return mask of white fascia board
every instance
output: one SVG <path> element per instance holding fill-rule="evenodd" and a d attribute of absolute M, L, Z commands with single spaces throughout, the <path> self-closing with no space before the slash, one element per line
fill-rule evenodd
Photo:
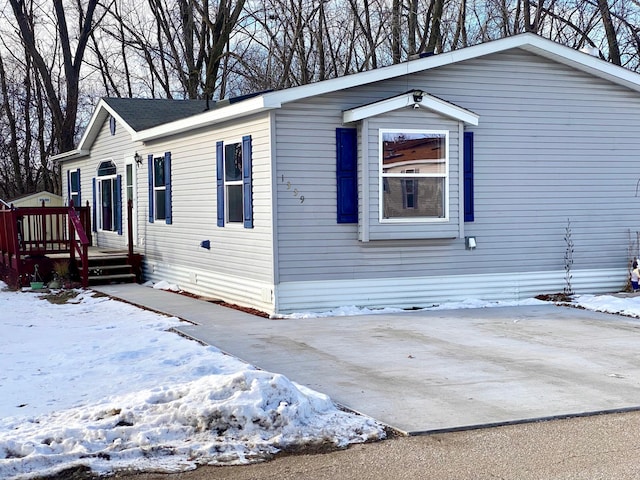
<path fill-rule="evenodd" d="M 282 104 L 314 96 L 368 84 L 418 72 L 424 71 L 516 48 L 520 48 L 608 80 L 640 92 L 640 75 L 629 70 L 531 33 L 524 33 L 518 35 L 504 38 L 456 50 L 377 69 L 280 91 L 268 93 L 265 97 Z"/>
<path fill-rule="evenodd" d="M 416 103 L 413 96 L 414 92 L 409 93 L 387 99 L 367 105 L 348 110 L 343 113 L 343 119 L 344 123 L 349 123 L 372 117 L 392 111 L 412 106 Z M 418 103 L 420 108 L 424 107 L 435 112 L 473 126 L 478 125 L 479 120 L 479 116 L 474 113 L 450 103 L 422 92 L 422 100 Z"/>
<path fill-rule="evenodd" d="M 50 157 L 50 160 L 57 162 L 62 162 L 67 160 L 71 160 L 88 156 L 90 152 L 87 150 L 76 149 L 58 154 Z"/>
<path fill-rule="evenodd" d="M 472 112 L 463 108 L 427 94 L 424 94 L 422 102 L 420 103 L 420 107 L 424 107 L 441 114 L 463 122 L 469 125 L 477 126 L 479 122 L 479 116 Z"/>
<path fill-rule="evenodd" d="M 538 37 L 532 34 L 525 34 L 501 39 L 445 53 L 438 54 L 389 66 L 310 84 L 265 94 L 265 97 L 276 99 L 282 104 L 314 96 L 368 84 L 439 67 L 520 46 L 526 43 L 532 37 Z"/>
<path fill-rule="evenodd" d="M 551 42 L 552 44 L 549 48 L 541 49 L 535 44 L 525 45 L 521 48 L 535 54 L 566 65 L 576 69 L 611 82 L 625 87 L 635 91 L 640 92 L 640 75 L 628 69 L 611 63 L 586 53 L 578 51 L 568 47 Z"/>
<path fill-rule="evenodd" d="M 138 141 L 145 142 L 154 140 L 168 136 L 183 133 L 194 129 L 208 126 L 225 121 L 268 110 L 275 108 L 279 108 L 280 104 L 276 102 L 267 105 L 263 96 L 259 96 L 235 104 L 201 113 L 187 118 L 168 123 L 139 132 L 133 135 L 133 140 Z"/>

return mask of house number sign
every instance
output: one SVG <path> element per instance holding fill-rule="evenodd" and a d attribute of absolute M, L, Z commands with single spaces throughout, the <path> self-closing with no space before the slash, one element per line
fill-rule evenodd
<path fill-rule="evenodd" d="M 282 174 L 281 179 L 283 184 L 286 184 L 286 189 L 290 191 L 292 190 L 293 196 L 299 199 L 300 203 L 304 203 L 305 198 L 296 187 L 292 185 L 291 181 L 285 178 L 284 174 Z"/>

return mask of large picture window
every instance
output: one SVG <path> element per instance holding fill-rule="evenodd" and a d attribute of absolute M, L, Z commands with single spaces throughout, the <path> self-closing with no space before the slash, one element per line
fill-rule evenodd
<path fill-rule="evenodd" d="M 380 135 L 380 149 L 381 155 L 380 164 L 380 196 L 381 202 L 380 221 L 408 221 L 442 219 L 447 218 L 448 158 L 448 131 L 389 130 L 381 130 Z"/>

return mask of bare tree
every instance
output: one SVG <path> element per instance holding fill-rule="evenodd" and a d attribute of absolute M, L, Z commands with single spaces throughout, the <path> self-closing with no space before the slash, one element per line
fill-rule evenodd
<path fill-rule="evenodd" d="M 63 71 L 64 91 L 58 88 L 57 81 L 62 80 L 46 61 L 37 38 L 37 33 L 33 16 L 33 5 L 24 0 L 9 0 L 28 56 L 33 59 L 33 67 L 37 70 L 44 87 L 45 96 L 50 109 L 51 116 L 54 127 L 55 147 L 57 151 L 65 151 L 73 149 L 75 141 L 76 123 L 79 94 L 80 73 L 83 63 L 84 54 L 93 26 L 95 10 L 99 0 L 86 0 L 85 10 L 80 2 L 76 4 L 78 8 L 76 12 L 78 25 L 78 30 L 72 34 L 69 29 L 63 0 L 53 0 L 56 23 L 56 33 L 59 43 L 59 53 Z M 72 39 L 75 46 L 75 52 L 72 46 Z"/>

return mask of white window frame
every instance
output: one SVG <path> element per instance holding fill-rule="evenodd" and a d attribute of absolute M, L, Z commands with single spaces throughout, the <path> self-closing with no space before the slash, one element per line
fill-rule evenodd
<path fill-rule="evenodd" d="M 117 166 L 113 159 L 107 159 L 99 162 L 96 172 L 96 186 L 97 190 L 96 194 L 97 208 L 97 212 L 98 231 L 106 233 L 118 233 L 118 226 L 116 223 L 116 215 L 115 208 L 117 204 L 115 196 L 118 192 L 114 192 L 117 176 Z M 112 198 L 112 203 L 111 207 L 112 213 L 112 229 L 104 229 L 104 220 L 102 203 L 103 185 L 103 181 L 109 181 Z M 99 175 L 99 170 L 101 165 L 107 162 L 111 162 L 116 169 L 116 173 L 109 175 Z"/>
<path fill-rule="evenodd" d="M 79 205 L 80 195 L 80 170 L 74 169 L 69 171 L 69 200 L 74 200 L 74 207 L 80 207 L 83 205 Z M 73 189 L 73 175 L 77 175 L 78 179 L 77 186 L 77 190 Z"/>
<path fill-rule="evenodd" d="M 226 168 L 227 154 L 227 147 L 239 145 L 240 149 L 240 157 L 242 162 L 244 162 L 243 153 L 243 143 L 241 139 L 223 143 L 223 175 L 224 193 L 225 225 L 233 226 L 235 225 L 244 226 L 244 192 L 243 171 L 244 165 L 241 165 L 240 172 L 240 180 L 227 180 Z M 231 203 L 229 199 L 229 186 L 241 186 L 241 203 L 240 220 L 230 220 L 230 212 L 229 208 Z"/>
<path fill-rule="evenodd" d="M 379 196 L 378 200 L 379 220 L 380 224 L 407 223 L 441 223 L 449 221 L 449 211 L 450 201 L 449 197 L 450 163 L 450 149 L 449 144 L 450 134 L 450 130 L 420 129 L 379 129 Z M 383 146 L 385 134 L 399 134 L 397 133 L 414 134 L 443 135 L 445 142 L 445 173 L 384 173 L 384 150 Z M 444 190 L 443 199 L 444 203 L 443 207 L 444 213 L 444 217 L 406 217 L 384 218 L 384 178 L 418 179 L 419 178 L 444 178 Z"/>
<path fill-rule="evenodd" d="M 123 191 L 123 224 L 127 218 L 128 212 L 129 189 L 128 180 L 132 181 L 131 187 L 133 204 L 132 205 L 132 221 L 133 231 L 132 233 L 134 245 L 137 245 L 137 174 L 136 165 L 133 159 L 133 155 L 129 154 L 124 156 L 125 169 L 122 181 L 123 183 L 122 187 Z M 128 167 L 130 167 L 131 173 L 131 177 L 129 178 L 128 171 Z"/>
<path fill-rule="evenodd" d="M 166 176 L 166 168 L 164 164 L 165 160 L 164 154 L 159 156 L 153 156 L 153 166 L 152 170 L 153 180 L 153 217 L 155 221 L 160 221 L 161 223 L 166 220 L 167 213 L 166 210 L 166 178 L 162 178 L 164 180 L 160 186 L 156 186 L 156 161 L 160 159 L 163 163 L 162 167 L 163 177 Z M 162 204 L 165 211 L 163 219 L 158 217 L 158 204 L 159 206 L 158 198 L 156 193 L 160 191 L 164 191 L 164 196 Z"/>

